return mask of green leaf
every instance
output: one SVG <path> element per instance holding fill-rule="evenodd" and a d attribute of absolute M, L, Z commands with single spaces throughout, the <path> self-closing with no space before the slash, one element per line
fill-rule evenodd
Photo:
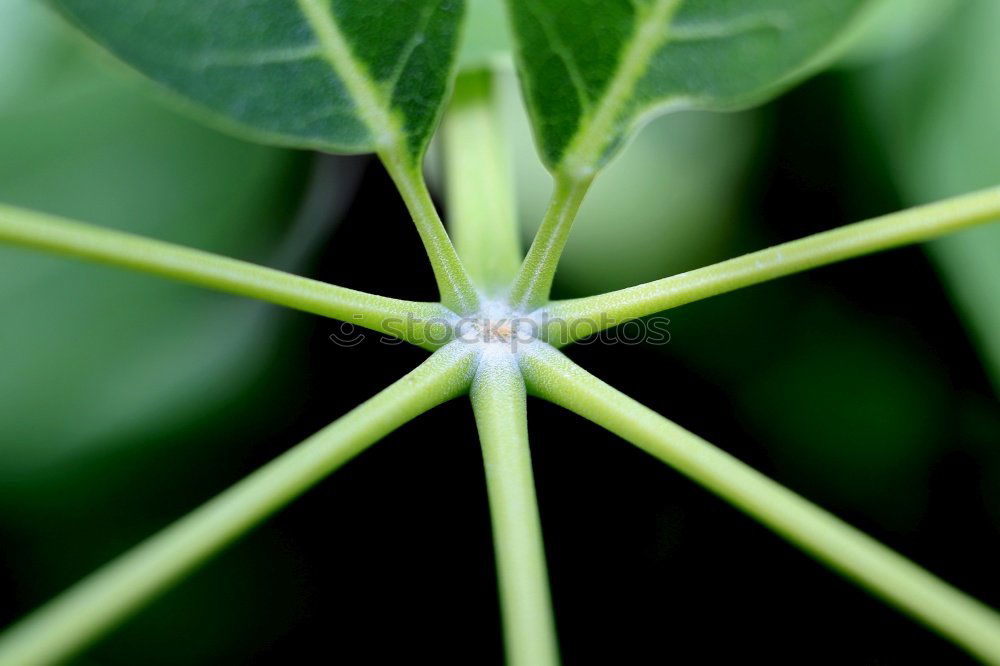
<path fill-rule="evenodd" d="M 0 245 L 0 367 L 0 475 L 46 471 L 121 447 L 150 444 L 150 433 L 198 421 L 231 404 L 264 369 L 278 319 L 271 307 L 156 279 Z M 3 28 L 18 32 L 26 62 L 0 61 L 0 201 L 33 208 L 240 257 L 266 261 L 290 259 L 288 267 L 303 265 L 301 242 L 312 248 L 311 233 L 288 233 L 302 189 L 305 156 L 237 141 L 167 112 L 138 86 L 110 73 L 81 48 L 70 31 L 32 0 L 0 0 Z M 6 85 L 24 66 L 33 74 L 15 88 Z"/>
<path fill-rule="evenodd" d="M 656 113 L 680 109 L 733 110 L 759 103 L 828 62 L 845 42 L 853 22 L 872 0 L 830 0 L 823 2 L 796 0 L 601 0 L 595 3 L 578 0 L 509 0 L 521 78 L 544 160 L 551 169 L 582 178 L 604 164 L 641 121 Z"/>
<path fill-rule="evenodd" d="M 639 136 L 596 180 L 582 205 L 559 265 L 557 285 L 563 297 L 588 295 L 619 289 L 712 263 L 727 256 L 727 241 L 739 225 L 738 203 L 763 123 L 759 110 L 732 114 L 697 112 L 670 114 L 656 119 L 640 130 Z M 513 153 L 520 214 L 530 238 L 543 218 L 553 185 L 532 146 L 531 129 L 511 76 L 504 76 L 503 102 Z"/>
<path fill-rule="evenodd" d="M 346 153 L 399 150 L 414 159 L 420 157 L 436 124 L 449 83 L 464 6 L 463 0 L 239 0 L 52 0 L 72 21 L 127 63 L 190 100 L 266 142 Z"/>
<path fill-rule="evenodd" d="M 862 72 L 857 81 L 896 180 L 907 202 L 918 203 L 1000 183 L 1000 86 L 996 76 L 1000 63 L 1000 42 L 996 38 L 996 29 L 1000 22 L 1000 4 L 993 0 L 965 0 L 958 11 L 931 42 L 903 57 Z M 991 371 L 995 385 L 1000 390 L 1000 226 L 996 223 L 933 242 L 929 249 L 972 332 L 974 339 Z"/>

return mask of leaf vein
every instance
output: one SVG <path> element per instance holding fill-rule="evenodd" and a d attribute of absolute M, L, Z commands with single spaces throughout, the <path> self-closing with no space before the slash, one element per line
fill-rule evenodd
<path fill-rule="evenodd" d="M 356 107 L 359 116 L 372 133 L 375 144 L 382 150 L 398 146 L 402 136 L 398 120 L 391 111 L 381 89 L 373 79 L 364 64 L 358 61 L 340 28 L 337 20 L 328 1 L 320 0 L 297 0 L 299 8 L 319 41 L 323 56 L 334 72 L 343 82 Z"/>
<path fill-rule="evenodd" d="M 786 14 L 771 13 L 765 15 L 749 16 L 730 22 L 707 22 L 688 24 L 675 24 L 670 27 L 669 37 L 671 42 L 704 41 L 729 38 L 746 33 L 766 31 L 785 32 L 791 29 L 791 24 Z"/>
<path fill-rule="evenodd" d="M 204 52 L 191 61 L 184 64 L 192 69 L 223 68 L 232 67 L 248 67 L 298 62 L 322 57 L 323 51 L 319 44 L 312 43 L 302 46 L 262 50 L 253 52 L 211 51 Z"/>
<path fill-rule="evenodd" d="M 560 162 L 560 169 L 569 176 L 577 180 L 590 178 L 609 143 L 609 137 L 625 106 L 639 81 L 645 73 L 650 60 L 669 38 L 667 29 L 682 0 L 657 0 L 651 5 L 636 12 L 632 38 L 625 46 L 619 59 L 619 63 L 604 92 L 594 112 L 583 117 Z"/>
<path fill-rule="evenodd" d="M 587 93 L 587 86 L 573 52 L 563 40 L 558 31 L 552 23 L 551 16 L 543 13 L 541 7 L 529 2 L 525 5 L 535 17 L 550 43 L 552 52 L 563 62 L 569 75 L 571 84 L 581 107 L 581 114 L 588 114 L 592 107 L 592 103 Z"/>
<path fill-rule="evenodd" d="M 404 47 L 390 75 L 384 84 L 384 88 L 388 99 L 392 99 L 392 95 L 395 91 L 402 75 L 417 48 L 425 41 L 427 28 L 433 15 L 440 7 L 440 3 L 426 5 L 420 15 L 417 28 Z"/>

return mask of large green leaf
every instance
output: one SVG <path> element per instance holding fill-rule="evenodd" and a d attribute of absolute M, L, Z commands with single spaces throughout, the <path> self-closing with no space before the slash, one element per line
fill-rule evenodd
<path fill-rule="evenodd" d="M 419 158 L 434 128 L 448 87 L 464 5 L 460 0 L 52 0 L 72 21 L 129 64 L 201 106 L 251 132 L 258 140 L 346 153 L 398 150 Z"/>
<path fill-rule="evenodd" d="M 650 115 L 670 109 L 732 110 L 761 102 L 827 62 L 844 42 L 850 27 L 872 0 L 509 0 L 522 82 L 545 163 L 554 170 L 584 175 L 603 164 L 637 124 Z"/>
<path fill-rule="evenodd" d="M 996 38 L 1000 21 L 1000 4 L 994 0 L 962 0 L 954 17 L 943 24 L 943 31 L 932 41 L 903 57 L 864 71 L 858 77 L 862 98 L 875 121 L 876 135 L 883 146 L 904 197 L 914 205 L 1000 183 L 1000 41 Z M 929 248 L 973 333 L 983 355 L 989 363 L 996 386 L 1000 389 L 1000 224 L 993 224 L 934 242 Z"/>

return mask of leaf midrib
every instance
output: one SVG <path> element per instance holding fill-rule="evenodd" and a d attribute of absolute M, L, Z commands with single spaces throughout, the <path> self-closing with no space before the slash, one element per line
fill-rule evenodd
<path fill-rule="evenodd" d="M 403 140 L 402 123 L 391 110 L 382 87 L 371 77 L 364 64 L 357 59 L 329 5 L 329 0 L 297 0 L 299 8 L 319 42 L 321 54 L 343 83 L 356 107 L 358 116 L 370 131 L 377 153 L 400 147 Z"/>
<path fill-rule="evenodd" d="M 578 129 L 569 142 L 558 164 L 557 171 L 574 180 L 583 180 L 592 176 L 596 166 L 611 141 L 614 125 L 627 105 L 638 82 L 646 72 L 649 62 L 653 56 L 666 42 L 669 37 L 667 27 L 683 0 L 656 0 L 648 9 L 635 3 L 636 12 L 632 36 L 618 59 L 618 64 L 602 95 L 599 103 L 591 113 L 581 118 Z"/>

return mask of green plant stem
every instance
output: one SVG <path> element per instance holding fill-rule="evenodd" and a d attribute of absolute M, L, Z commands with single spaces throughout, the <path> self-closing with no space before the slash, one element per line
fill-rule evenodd
<path fill-rule="evenodd" d="M 416 302 L 383 297 L 341 287 L 207 252 L 31 211 L 0 205 L 0 241 L 28 248 L 66 255 L 108 265 L 126 268 L 225 292 L 258 299 L 303 311 L 334 318 L 401 338 L 428 349 L 439 348 L 446 340 L 444 322 L 454 315 L 441 304 Z"/>
<path fill-rule="evenodd" d="M 591 420 L 665 462 L 761 522 L 801 548 L 987 662 L 1000 665 L 1000 618 L 995 611 L 961 592 L 900 555 L 774 481 L 592 376 L 553 348 L 540 343 L 523 355 L 521 365 L 530 391 Z"/>
<path fill-rule="evenodd" d="M 525 386 L 513 356 L 502 350 L 485 351 L 472 386 L 471 396 L 483 452 L 493 529 L 508 664 L 515 666 L 548 666 L 558 664 L 558 648 L 551 604 L 540 521 L 534 486 L 527 428 Z"/>
<path fill-rule="evenodd" d="M 509 298 L 511 305 L 522 311 L 531 311 L 541 306 L 548 300 L 557 265 L 580 206 L 593 180 L 593 175 L 576 178 L 557 173 L 554 178 L 554 190 L 545 216 L 512 285 Z"/>
<path fill-rule="evenodd" d="M 1000 218 L 1000 186 L 917 207 L 817 234 L 702 268 L 659 280 L 597 296 L 555 302 L 546 308 L 548 323 L 543 337 L 552 344 L 563 345 L 629 320 L 783 276 L 842 260 L 911 243 L 919 242 Z"/>
<path fill-rule="evenodd" d="M 458 76 L 450 106 L 444 118 L 443 131 L 449 224 L 459 256 L 464 260 L 474 281 L 490 296 L 500 297 L 516 274 L 522 258 L 511 163 L 499 108 L 498 92 L 494 73 L 487 69 L 463 72 Z"/>
<path fill-rule="evenodd" d="M 0 664 L 15 666 L 41 666 L 62 661 L 99 638 L 176 581 L 380 438 L 423 412 L 464 392 L 469 387 L 474 357 L 469 349 L 457 342 L 433 354 L 422 365 L 363 404 L 156 535 L 105 566 L 0 635 Z"/>
<path fill-rule="evenodd" d="M 412 162 L 402 148 L 380 151 L 379 156 L 393 180 L 413 220 L 431 263 L 443 305 L 462 315 L 472 314 L 479 309 L 479 296 L 471 278 L 450 240 L 429 193 L 420 167 Z"/>

